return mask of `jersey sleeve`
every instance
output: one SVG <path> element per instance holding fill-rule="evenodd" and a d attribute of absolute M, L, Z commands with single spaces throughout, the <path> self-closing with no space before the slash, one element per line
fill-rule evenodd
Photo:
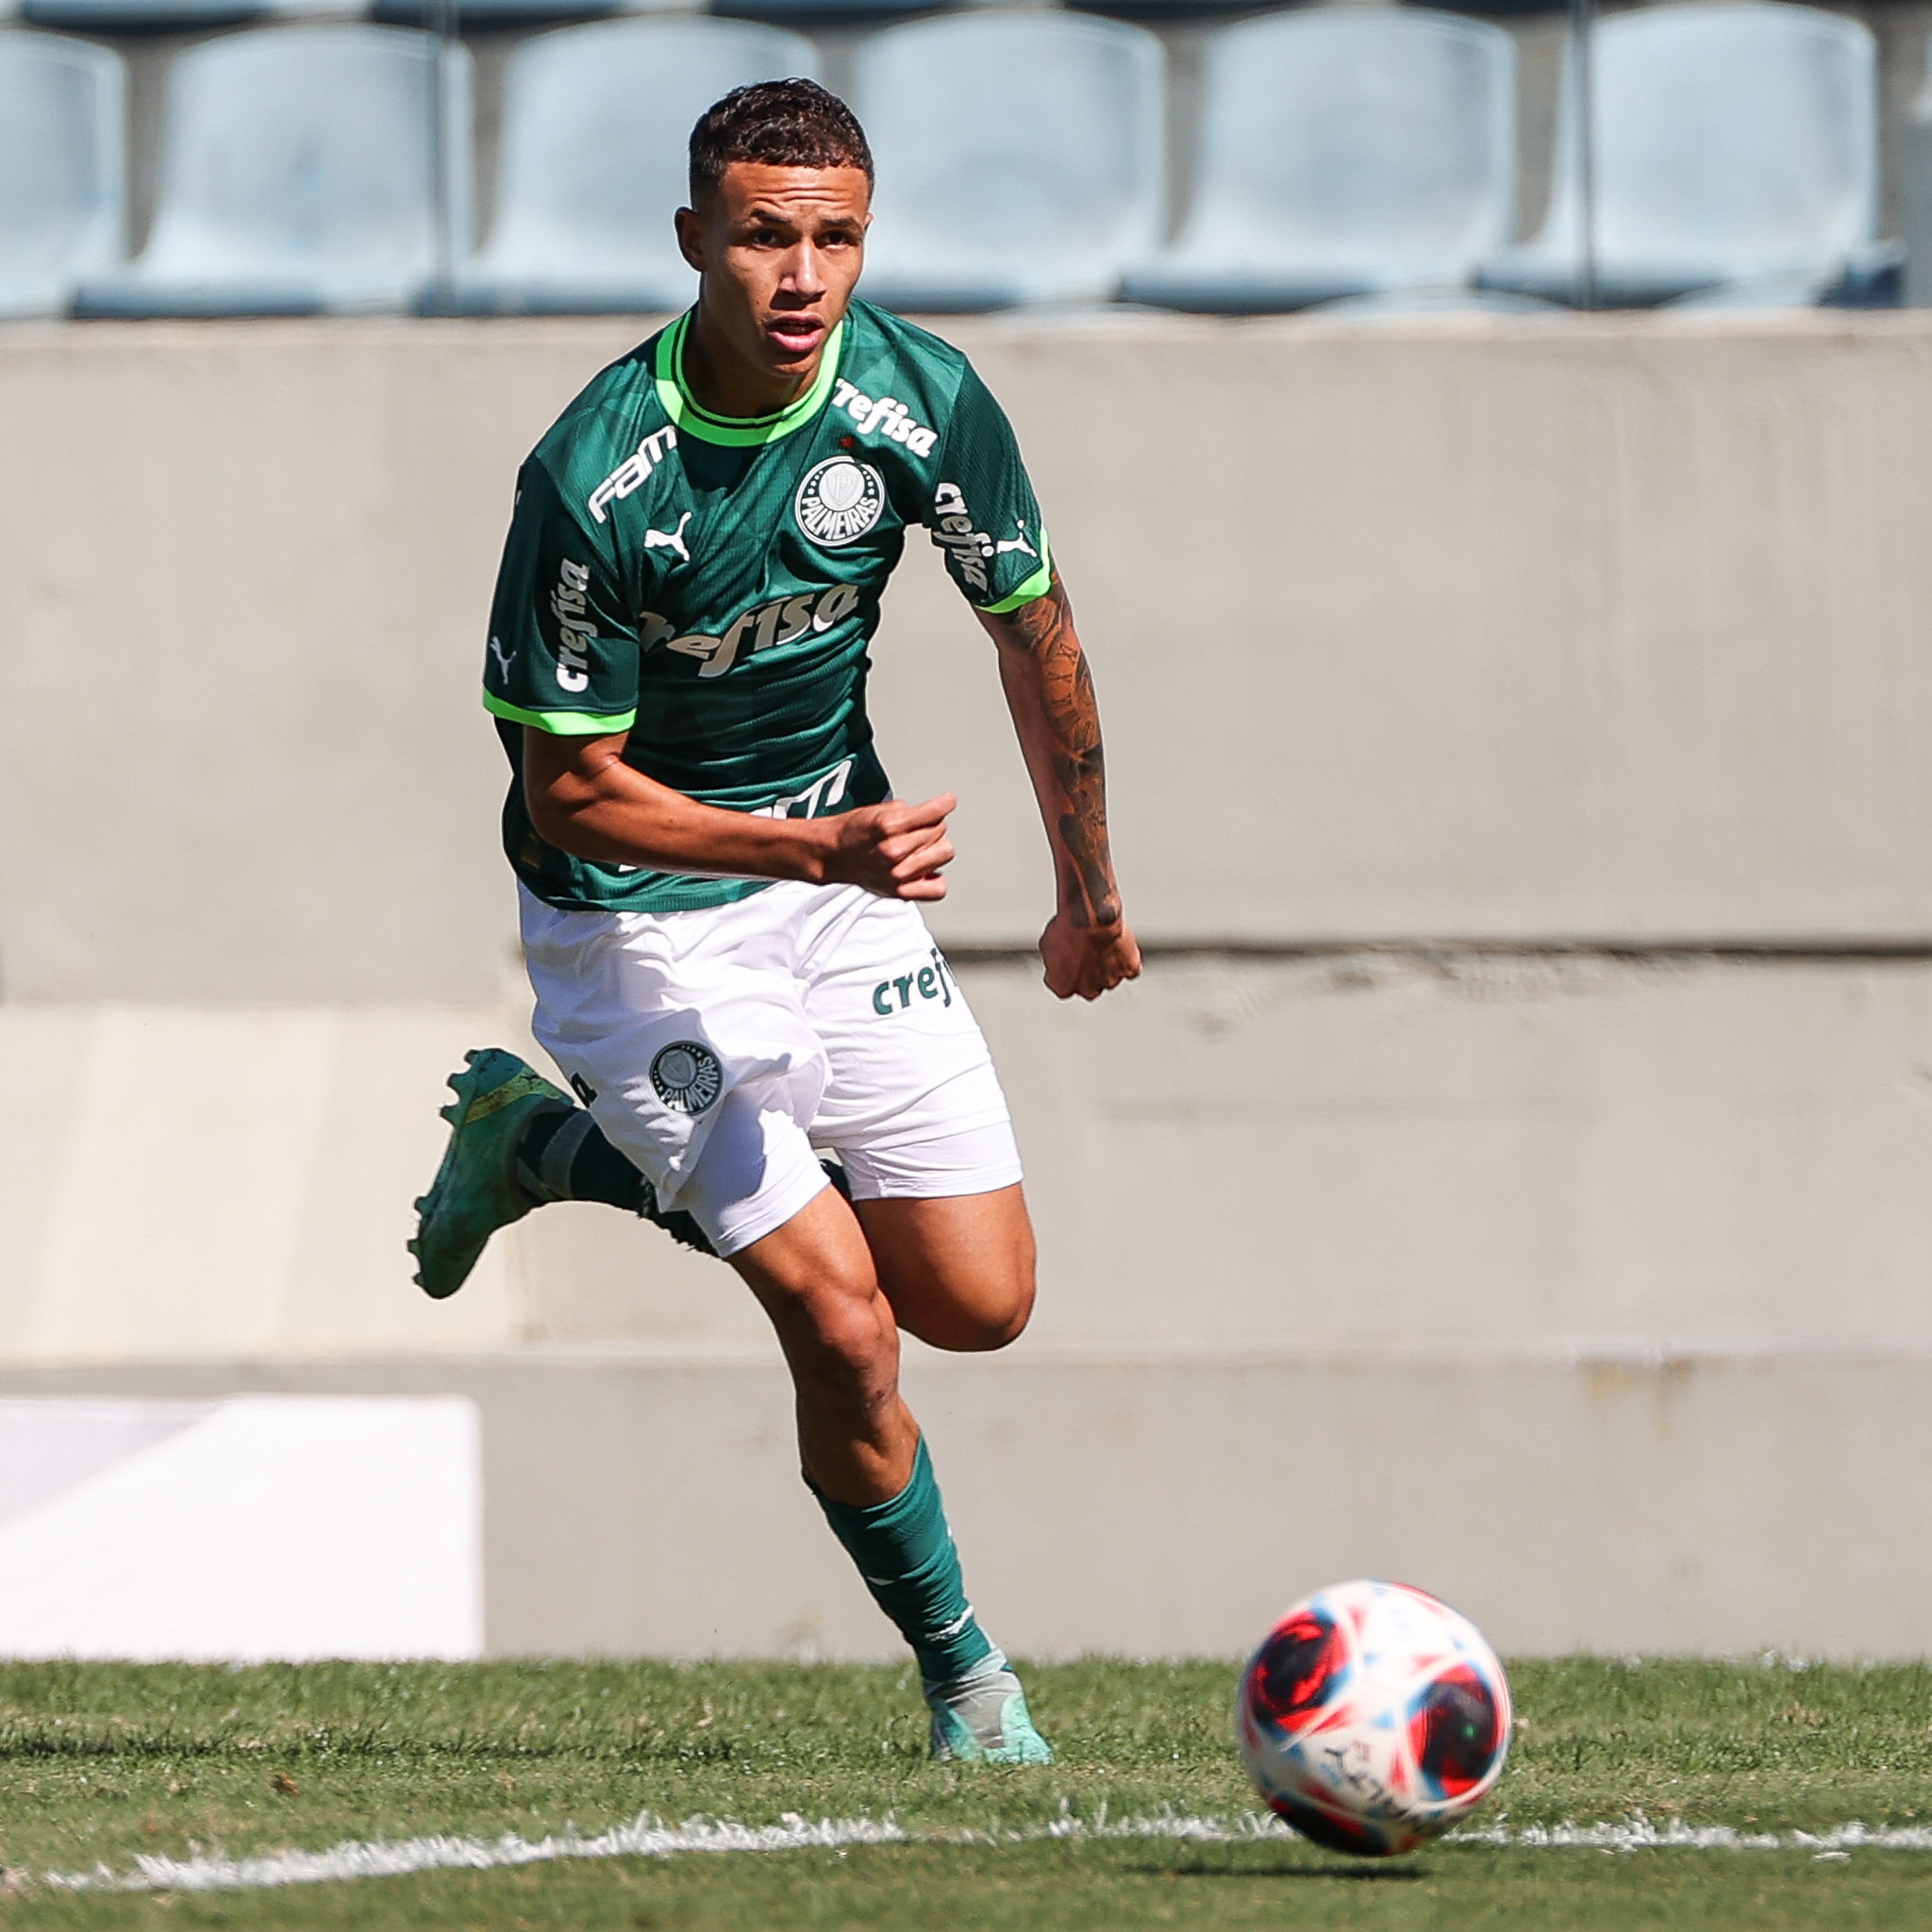
<path fill-rule="evenodd" d="M 932 504 L 925 519 L 957 585 L 975 608 L 990 614 L 1005 614 L 1044 594 L 1051 583 L 1051 549 L 1009 421 L 975 372 L 967 368 L 940 449 Z"/>
<path fill-rule="evenodd" d="M 636 719 L 639 695 L 640 641 L 609 547 L 594 540 L 571 513 L 546 466 L 534 459 L 525 466 L 493 599 L 484 680 L 484 705 L 497 717 L 560 735 L 600 736 L 628 730 Z"/>

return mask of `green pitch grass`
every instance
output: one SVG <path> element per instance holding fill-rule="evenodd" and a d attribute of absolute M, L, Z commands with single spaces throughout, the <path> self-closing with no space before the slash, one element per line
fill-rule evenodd
<path fill-rule="evenodd" d="M 1226 1738 L 1232 1666 L 1092 1661 L 1029 1670 L 1031 1702 L 1061 1761 L 1048 1770 L 932 1767 L 909 1671 L 808 1666 L 590 1664 L 215 1669 L 0 1665 L 0 1927 L 388 1926 L 525 1928 L 995 1928 L 1508 1926 L 1529 1928 L 1932 1926 L 1932 1852 L 1546 1849 L 1453 1843 L 1380 1865 L 1343 1860 L 1297 1841 L 997 1840 L 1066 1813 L 1090 1821 L 1175 1812 L 1234 1820 L 1256 1808 Z M 1932 1669 L 1589 1661 L 1516 1665 L 1521 1728 L 1506 1783 L 1479 1822 L 1523 1825 L 1643 1818 L 1773 1832 L 1932 1823 Z M 595 1832 L 647 1810 L 674 1823 L 699 1814 L 766 1825 L 784 1816 L 895 1819 L 912 1843 L 778 1853 L 583 1860 L 225 1893 L 63 1894 L 42 1874 L 130 1866 L 136 1855 L 321 1850 L 345 1840 Z"/>

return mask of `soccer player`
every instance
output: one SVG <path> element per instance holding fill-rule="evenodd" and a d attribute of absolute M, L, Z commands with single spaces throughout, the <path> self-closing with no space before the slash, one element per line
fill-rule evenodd
<path fill-rule="evenodd" d="M 989 635 L 1052 849 L 1058 905 L 1040 941 L 1050 991 L 1091 1000 L 1141 970 L 1108 858 L 1101 738 L 1091 682 L 1010 425 L 961 354 L 926 332 L 857 300 L 874 169 L 862 129 L 841 101 L 807 80 L 740 88 L 705 113 L 691 136 L 691 206 L 675 215 L 681 251 L 702 278 L 696 307 L 592 380 L 524 465 L 492 610 L 484 687 L 513 772 L 502 821 L 536 1002 L 532 1028 L 582 1105 L 500 1048 L 473 1053 L 453 1081 L 452 1137 L 410 1245 L 431 1296 L 457 1291 L 492 1231 L 554 1199 L 598 1200 L 647 1217 L 733 1266 L 772 1320 L 793 1380 L 803 1473 L 833 1529 L 919 1661 L 937 1758 L 1049 1762 L 1017 1679 L 969 1605 L 924 1442 L 896 1386 L 901 1328 L 943 1350 L 999 1349 L 1024 1330 L 1034 1295 L 1034 1246 L 1008 1111 L 978 1027 L 918 908 L 944 895 L 951 794 L 910 805 L 893 799 L 864 711 L 868 651 L 908 525 L 924 525 Z"/>

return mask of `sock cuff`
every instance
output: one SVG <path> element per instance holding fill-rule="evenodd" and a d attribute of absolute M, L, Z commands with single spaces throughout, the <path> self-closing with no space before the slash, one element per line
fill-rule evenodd
<path fill-rule="evenodd" d="M 588 1110 L 576 1109 L 571 1114 L 551 1137 L 540 1157 L 538 1176 L 544 1190 L 555 1199 L 568 1198 L 572 1194 L 571 1169 L 595 1124 Z"/>
<path fill-rule="evenodd" d="M 803 1477 L 827 1516 L 842 1530 L 847 1526 L 861 1532 L 891 1531 L 927 1507 L 942 1507 L 923 1432 L 917 1441 L 912 1469 L 907 1484 L 896 1496 L 875 1505 L 848 1505 L 830 1498 L 808 1474 Z"/>

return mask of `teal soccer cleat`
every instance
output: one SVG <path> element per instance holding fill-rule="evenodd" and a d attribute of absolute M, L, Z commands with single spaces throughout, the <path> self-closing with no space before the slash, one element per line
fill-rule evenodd
<path fill-rule="evenodd" d="M 1012 1764 L 1051 1764 L 1054 1753 L 1033 1725 L 1021 1682 L 998 1653 L 987 1661 L 994 1666 L 952 1685 L 923 1687 L 931 1714 L 930 1755 L 933 1760 Z"/>
<path fill-rule="evenodd" d="M 518 1146 L 534 1115 L 548 1109 L 574 1110 L 572 1098 L 507 1050 L 491 1048 L 468 1052 L 465 1069 L 449 1078 L 457 1099 L 440 1111 L 453 1131 L 430 1191 L 415 1203 L 420 1221 L 416 1237 L 406 1244 L 420 1265 L 415 1280 L 432 1298 L 447 1298 L 462 1286 L 493 1232 L 525 1216 L 540 1200 L 520 1183 L 515 1170 Z"/>

